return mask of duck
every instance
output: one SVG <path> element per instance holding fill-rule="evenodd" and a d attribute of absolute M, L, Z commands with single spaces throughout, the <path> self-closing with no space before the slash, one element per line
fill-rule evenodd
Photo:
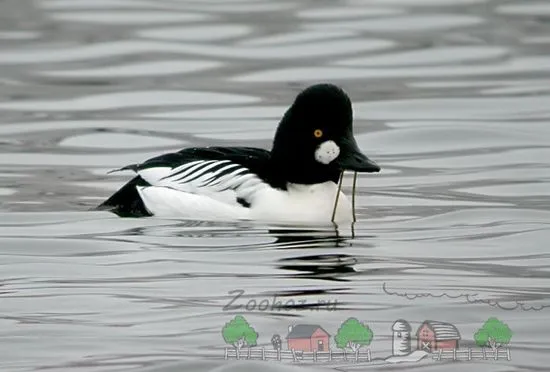
<path fill-rule="evenodd" d="M 306 224 L 351 222 L 356 220 L 352 204 L 339 185 L 343 172 L 376 173 L 382 168 L 359 149 L 353 131 L 353 113 L 351 99 L 343 89 L 331 83 L 320 83 L 308 87 L 298 93 L 293 102 L 283 115 L 276 129 L 271 150 L 252 147 L 190 147 L 176 152 L 166 153 L 139 163 L 128 165 L 113 171 L 134 171 L 134 177 L 95 209 L 112 212 L 122 217 L 163 217 L 199 220 L 249 220 Z"/>

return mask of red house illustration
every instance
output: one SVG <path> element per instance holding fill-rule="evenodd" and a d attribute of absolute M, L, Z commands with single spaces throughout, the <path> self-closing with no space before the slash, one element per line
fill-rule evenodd
<path fill-rule="evenodd" d="M 426 320 L 422 324 L 418 329 L 416 334 L 418 342 L 418 350 L 422 350 L 427 352 L 431 352 L 442 349 L 458 349 L 459 345 L 460 335 L 458 330 L 453 324 L 442 322 Z"/>
<path fill-rule="evenodd" d="M 303 351 L 307 352 L 316 351 L 328 351 L 329 347 L 329 340 L 330 336 L 320 325 L 300 324 L 301 325 L 289 326 L 289 333 L 287 337 L 288 347 L 289 350 L 293 349 L 297 351 Z"/>

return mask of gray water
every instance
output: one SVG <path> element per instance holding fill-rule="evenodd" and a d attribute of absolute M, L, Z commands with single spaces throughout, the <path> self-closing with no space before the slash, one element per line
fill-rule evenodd
<path fill-rule="evenodd" d="M 0 371 L 202 371 L 221 366 L 243 370 L 294 370 L 290 363 L 245 361 L 241 366 L 223 361 L 225 344 L 220 329 L 237 314 L 242 314 L 258 333 L 258 347 L 271 348 L 271 335 L 286 336 L 289 324 L 319 324 L 333 336 L 343 321 L 353 316 L 368 324 L 374 333 L 371 363 L 315 364 L 314 371 L 322 367 L 342 370 L 547 371 L 550 367 L 550 55 L 550 4 L 543 0 L 359 0 L 339 1 L 195 0 L 3 0 L 0 9 Z M 129 174 L 106 175 L 109 170 L 187 146 L 244 145 L 268 148 L 278 120 L 300 89 L 323 80 L 344 86 L 354 101 L 355 129 L 361 148 L 384 168 L 379 175 L 360 175 L 356 235 L 327 228 L 308 231 L 249 223 L 214 223 L 157 219 L 121 219 L 108 213 L 88 211 L 128 180 Z M 461 333 L 460 347 L 473 347 L 473 335 L 489 317 L 497 317 L 512 329 L 511 361 L 438 362 L 430 359 L 391 366 L 380 360 L 392 354 L 391 326 L 399 317 L 409 321 L 414 332 L 425 319 L 453 323 Z M 297 305 L 260 311 L 247 302 L 275 299 Z M 236 309 L 223 310 L 238 290 L 244 291 Z"/>

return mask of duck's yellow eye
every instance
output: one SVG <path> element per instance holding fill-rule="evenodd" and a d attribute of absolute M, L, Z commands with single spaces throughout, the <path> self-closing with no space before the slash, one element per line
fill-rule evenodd
<path fill-rule="evenodd" d="M 314 132 L 314 136 L 317 138 L 318 138 L 322 137 L 323 133 L 324 132 L 320 129 L 316 129 Z"/>

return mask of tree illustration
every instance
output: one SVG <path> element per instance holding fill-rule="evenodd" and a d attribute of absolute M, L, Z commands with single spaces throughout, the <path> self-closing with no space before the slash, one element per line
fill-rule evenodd
<path fill-rule="evenodd" d="M 238 360 L 240 357 L 240 350 L 244 345 L 248 345 L 249 347 L 254 346 L 257 344 L 258 333 L 250 326 L 243 316 L 238 315 L 233 319 L 224 325 L 222 331 L 222 335 L 225 342 L 229 344 L 234 346 L 236 350 L 237 358 Z"/>
<path fill-rule="evenodd" d="M 274 349 L 277 350 L 281 349 L 282 345 L 282 341 L 280 335 L 278 334 L 274 334 L 271 339 L 271 343 L 272 343 Z"/>
<path fill-rule="evenodd" d="M 484 324 L 474 335 L 474 339 L 477 345 L 481 347 L 485 347 L 487 346 L 491 348 L 495 354 L 496 359 L 498 348 L 509 343 L 512 336 L 512 332 L 508 326 L 508 325 L 497 319 L 498 318 L 490 317 Z"/>
<path fill-rule="evenodd" d="M 373 332 L 367 325 L 362 323 L 355 318 L 350 318 L 341 324 L 335 337 L 336 344 L 338 348 L 344 349 L 347 347 L 351 349 L 356 355 L 356 361 L 358 358 L 358 353 L 361 346 L 367 346 L 371 343 L 373 336 Z"/>

